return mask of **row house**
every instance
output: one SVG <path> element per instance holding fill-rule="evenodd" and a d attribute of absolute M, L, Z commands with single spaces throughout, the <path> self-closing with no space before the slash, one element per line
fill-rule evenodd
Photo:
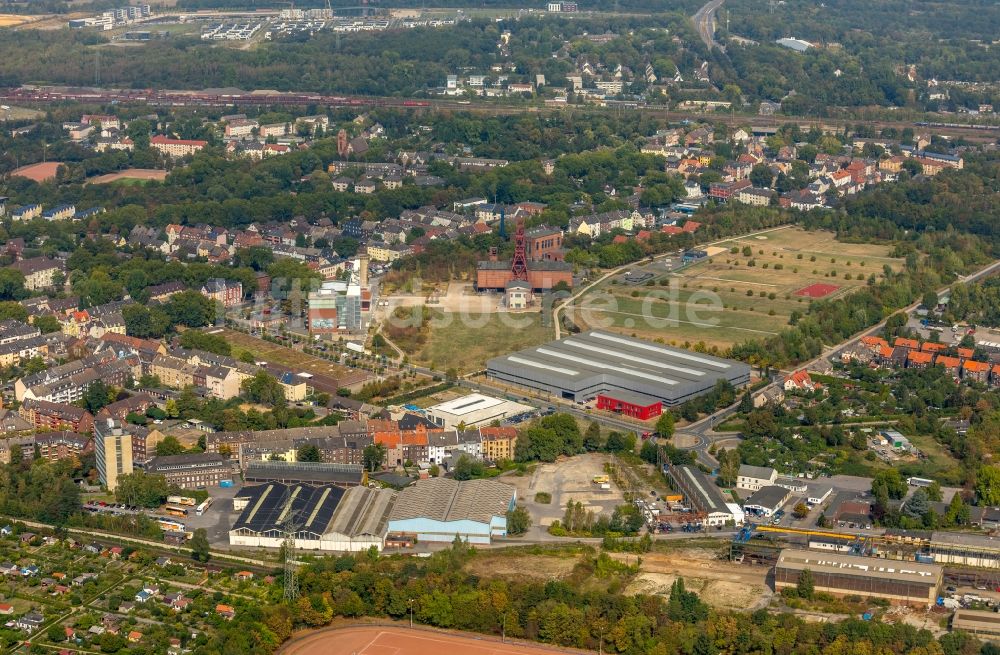
<path fill-rule="evenodd" d="M 76 207 L 71 204 L 62 204 L 45 211 L 41 217 L 45 220 L 51 221 L 66 220 L 74 218 L 76 211 Z"/>
<path fill-rule="evenodd" d="M 81 400 L 91 384 L 99 380 L 110 386 L 124 386 L 129 379 L 135 379 L 141 376 L 141 366 L 137 358 L 128 358 L 85 369 L 66 378 L 28 388 L 24 393 L 23 398 L 30 399 L 45 400 L 57 403 L 70 404 Z"/>
<path fill-rule="evenodd" d="M 40 457 L 50 462 L 54 462 L 72 457 L 79 460 L 94 450 L 93 441 L 88 434 L 81 434 L 74 431 L 43 432 L 33 436 L 34 446 L 37 450 Z"/>
<path fill-rule="evenodd" d="M 0 320 L 0 345 L 4 345 L 13 342 L 40 336 L 41 334 L 40 330 L 32 325 L 14 319 Z"/>
<path fill-rule="evenodd" d="M 752 186 L 748 179 L 729 182 L 716 182 L 711 184 L 709 190 L 708 194 L 710 198 L 718 202 L 725 202 L 737 196 L 739 192 Z"/>
<path fill-rule="evenodd" d="M 23 274 L 25 278 L 25 288 L 29 291 L 39 291 L 49 289 L 55 286 L 57 276 L 65 277 L 66 271 L 66 264 L 64 259 L 50 259 L 46 257 L 35 257 L 37 258 L 24 259 L 13 263 L 8 267 Z"/>
<path fill-rule="evenodd" d="M 102 421 L 105 425 L 108 419 L 113 419 L 120 423 L 124 423 L 128 415 L 133 413 L 141 415 L 145 413 L 148 409 L 156 404 L 155 400 L 149 395 L 144 393 L 139 394 L 117 401 L 106 406 L 99 411 L 95 420 Z"/>
<path fill-rule="evenodd" d="M 43 209 L 41 204 L 28 204 L 11 210 L 10 214 L 13 221 L 18 222 L 28 221 L 40 216 L 41 216 Z"/>
<path fill-rule="evenodd" d="M 15 341 L 0 345 L 0 367 L 6 368 L 18 365 L 30 359 L 38 357 L 45 357 L 49 352 L 49 337 L 40 335 L 27 339 Z"/>
<path fill-rule="evenodd" d="M 775 193 L 772 189 L 764 188 L 747 187 L 740 190 L 733 199 L 739 203 L 754 206 L 768 206 Z"/>
<path fill-rule="evenodd" d="M 85 409 L 69 405 L 51 402 L 43 400 L 25 399 L 18 411 L 19 415 L 34 426 L 38 430 L 68 430 L 79 433 L 88 433 L 93 429 L 94 417 Z"/>
<path fill-rule="evenodd" d="M 231 307 L 236 306 L 242 303 L 243 295 L 242 283 L 238 281 L 232 281 L 221 278 L 210 278 L 200 290 L 202 295 L 225 307 Z"/>
<path fill-rule="evenodd" d="M 150 375 L 157 377 L 164 386 L 180 389 L 194 384 L 194 377 L 198 367 L 180 358 L 167 354 L 159 354 L 151 363 L 149 369 Z"/>
<path fill-rule="evenodd" d="M 113 354 L 105 353 L 101 355 L 94 355 L 49 368 L 38 373 L 22 377 L 15 382 L 15 398 L 19 401 L 23 401 L 26 391 L 32 387 L 43 384 L 47 384 L 68 378 L 85 370 L 92 367 L 105 364 L 113 360 Z"/>
<path fill-rule="evenodd" d="M 207 146 L 209 142 L 202 140 L 180 139 L 169 138 L 163 135 L 156 135 L 150 139 L 150 146 L 168 157 L 181 157 L 191 155 L 198 152 Z"/>
<path fill-rule="evenodd" d="M 106 349 L 114 353 L 119 357 L 130 355 L 134 355 L 138 357 L 146 369 L 157 355 L 167 353 L 166 348 L 162 342 L 138 338 L 116 333 L 110 332 L 104 334 L 98 339 L 98 343 L 94 348 L 94 353 L 99 353 Z"/>

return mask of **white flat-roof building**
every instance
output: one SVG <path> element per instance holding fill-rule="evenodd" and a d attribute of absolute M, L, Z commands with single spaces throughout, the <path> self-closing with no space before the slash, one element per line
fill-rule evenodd
<path fill-rule="evenodd" d="M 495 421 L 503 421 L 533 412 L 535 408 L 530 406 L 477 393 L 473 393 L 453 400 L 438 404 L 426 409 L 426 417 L 435 424 L 446 429 L 455 429 L 460 425 L 469 428 L 487 425 Z"/>

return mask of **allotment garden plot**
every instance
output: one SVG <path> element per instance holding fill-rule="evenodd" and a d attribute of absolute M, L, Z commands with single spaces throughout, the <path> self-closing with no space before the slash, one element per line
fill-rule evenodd
<path fill-rule="evenodd" d="M 889 248 L 881 245 L 841 243 L 829 232 L 791 228 L 714 244 L 708 251 L 710 256 L 670 272 L 661 262 L 637 266 L 637 270 L 655 272 L 654 276 L 640 285 L 630 284 L 621 275 L 611 278 L 586 295 L 568 314 L 581 328 L 603 327 L 644 338 L 659 338 L 673 345 L 702 343 L 722 349 L 747 340 L 767 338 L 785 329 L 793 312 L 805 312 L 810 301 L 839 298 L 866 284 L 870 275 L 881 276 L 886 265 L 897 271 L 904 261 L 889 256 Z"/>

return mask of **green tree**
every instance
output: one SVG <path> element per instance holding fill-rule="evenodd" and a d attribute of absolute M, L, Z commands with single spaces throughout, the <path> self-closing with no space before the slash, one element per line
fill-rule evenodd
<path fill-rule="evenodd" d="M 9 301 L 13 301 L 20 300 L 27 297 L 28 293 L 25 288 L 25 275 L 16 269 L 6 268 L 0 269 L 0 300 Z"/>
<path fill-rule="evenodd" d="M 774 175 L 770 167 L 766 164 L 755 164 L 751 170 L 750 176 L 750 180 L 753 186 L 759 188 L 770 188 L 774 177 Z"/>
<path fill-rule="evenodd" d="M 880 491 L 884 491 L 888 498 L 893 499 L 902 499 L 906 494 L 908 486 L 898 470 L 894 468 L 880 470 L 874 477 L 871 488 L 872 494 L 878 496 Z"/>
<path fill-rule="evenodd" d="M 738 409 L 738 412 L 742 414 L 747 414 L 754 410 L 753 398 L 748 390 L 742 395 Z"/>
<path fill-rule="evenodd" d="M 152 508 L 161 505 L 166 499 L 170 491 L 165 477 L 161 475 L 151 475 L 139 470 L 119 476 L 115 494 L 117 502 L 139 507 Z"/>
<path fill-rule="evenodd" d="M 224 356 L 231 356 L 232 352 L 232 348 L 230 342 L 225 338 L 216 334 L 210 334 L 194 330 L 188 330 L 180 335 L 180 343 L 184 348 L 200 350 Z"/>
<path fill-rule="evenodd" d="M 84 408 L 88 410 L 91 414 L 95 414 L 111 402 L 109 387 L 101 380 L 96 380 L 89 385 L 83 395 L 82 401 Z"/>
<path fill-rule="evenodd" d="M 171 435 L 169 435 L 156 444 L 156 456 L 165 456 L 181 454 L 185 450 L 177 438 Z"/>
<path fill-rule="evenodd" d="M 673 436 L 675 429 L 675 421 L 672 412 L 668 411 L 664 411 L 657 420 L 655 428 L 657 434 L 660 438 L 669 439 Z"/>
<path fill-rule="evenodd" d="M 192 327 L 202 327 L 214 323 L 216 309 L 213 301 L 196 291 L 189 290 L 175 294 L 169 299 L 164 308 L 171 321 L 176 324 Z"/>
<path fill-rule="evenodd" d="M 362 452 L 362 460 L 365 469 L 371 472 L 378 470 L 385 462 L 387 450 L 384 444 L 374 443 L 365 447 Z"/>
<path fill-rule="evenodd" d="M 516 536 L 525 534 L 531 526 L 531 518 L 527 509 L 519 505 L 507 513 L 507 534 Z"/>
<path fill-rule="evenodd" d="M 601 436 L 601 429 L 599 424 L 595 421 L 591 421 L 584 435 L 583 443 L 584 449 L 590 452 L 601 450 L 605 445 Z"/>
<path fill-rule="evenodd" d="M 37 316 L 32 320 L 32 324 L 41 331 L 42 334 L 47 334 L 61 331 L 61 325 L 58 319 L 54 315 L 46 314 Z"/>
<path fill-rule="evenodd" d="M 18 302 L 12 301 L 0 301 L 0 321 L 5 320 L 17 320 L 23 322 L 28 322 L 28 317 L 27 309 Z"/>
<path fill-rule="evenodd" d="M 241 383 L 242 395 L 252 402 L 274 407 L 284 407 L 286 403 L 284 389 L 275 377 L 264 371 L 259 371 L 252 377 L 245 380 Z"/>
<path fill-rule="evenodd" d="M 207 536 L 207 531 L 203 528 L 199 528 L 195 530 L 190 543 L 191 549 L 191 555 L 194 560 L 201 562 L 208 562 L 211 556 L 210 549 L 210 545 Z"/>
<path fill-rule="evenodd" d="M 808 599 L 813 598 L 815 591 L 815 587 L 812 573 L 810 569 L 806 568 L 801 571 L 797 580 L 796 591 L 801 598 Z"/>
<path fill-rule="evenodd" d="M 1000 466 L 994 465 L 984 465 L 979 468 L 976 477 L 976 493 L 980 505 L 987 506 L 995 506 L 1000 505 Z"/>
<path fill-rule="evenodd" d="M 312 444 L 305 444 L 298 449 L 296 453 L 296 460 L 300 462 L 321 462 L 322 460 L 321 454 L 317 446 Z"/>

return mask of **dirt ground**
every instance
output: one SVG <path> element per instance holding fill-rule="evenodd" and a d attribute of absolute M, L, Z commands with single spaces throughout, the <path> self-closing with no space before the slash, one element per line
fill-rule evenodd
<path fill-rule="evenodd" d="M 667 553 L 649 553 L 642 555 L 642 562 L 639 574 L 627 588 L 626 593 L 636 594 L 641 593 L 669 596 L 671 585 L 681 575 L 687 589 L 698 593 L 705 602 L 719 609 L 748 610 L 766 606 L 773 593 L 767 582 L 768 568 L 762 566 L 756 567 L 717 560 L 715 552 L 703 549 L 690 549 Z M 635 556 L 628 554 L 612 555 L 624 561 Z"/>
<path fill-rule="evenodd" d="M 446 312 L 458 313 L 463 312 L 471 314 L 493 313 L 499 311 L 502 298 L 501 294 L 478 293 L 474 291 L 471 283 L 465 282 L 449 282 L 445 294 L 434 296 L 435 302 L 428 302 L 427 293 L 415 294 L 400 294 L 388 296 L 382 300 L 388 300 L 390 306 L 379 309 L 380 315 L 389 316 L 396 307 L 409 307 L 426 305 L 427 307 Z"/>
<path fill-rule="evenodd" d="M 153 180 L 161 181 L 165 179 L 167 175 L 167 171 L 154 169 L 135 169 L 133 168 L 92 178 L 87 182 L 91 184 L 104 184 L 124 179 Z"/>
<path fill-rule="evenodd" d="M 11 14 L 0 14 L 0 27 L 11 27 L 21 25 L 38 19 L 38 16 Z"/>
<path fill-rule="evenodd" d="M 484 577 L 493 576 L 527 578 L 542 580 L 554 580 L 561 579 L 569 575 L 581 557 L 562 553 L 550 555 L 515 555 L 495 554 L 483 550 L 474 557 L 466 567 L 469 572 Z"/>
<path fill-rule="evenodd" d="M 11 172 L 11 176 L 17 176 L 24 177 L 39 183 L 55 178 L 58 168 L 63 162 L 44 162 L 20 167 Z"/>
<path fill-rule="evenodd" d="M 570 500 L 582 503 L 583 507 L 597 514 L 610 513 L 624 501 L 621 490 L 612 483 L 611 489 L 603 490 L 591 481 L 596 476 L 604 474 L 604 465 L 608 460 L 607 454 L 589 453 L 547 464 L 538 465 L 532 474 L 521 477 L 505 476 L 500 480 L 516 487 L 518 499 L 531 513 L 533 526 L 549 527 L 555 519 L 561 519 Z M 551 504 L 535 503 L 534 497 L 539 492 L 551 493 Z"/>
<path fill-rule="evenodd" d="M 460 653 L 464 655 L 542 655 L 555 652 L 581 652 L 536 645 L 501 643 L 499 639 L 475 635 L 452 634 L 429 630 L 408 630 L 402 627 L 327 628 L 306 634 L 293 640 L 279 651 L 283 655 L 437 655 L 449 653 Z"/>

